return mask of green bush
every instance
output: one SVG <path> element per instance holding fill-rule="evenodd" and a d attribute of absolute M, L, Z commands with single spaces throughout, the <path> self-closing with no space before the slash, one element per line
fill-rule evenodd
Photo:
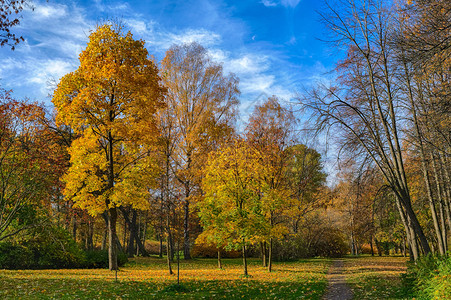
<path fill-rule="evenodd" d="M 58 268 L 77 268 L 83 266 L 85 259 L 85 254 L 65 230 L 61 228 L 49 226 L 44 228 L 34 229 L 27 237 L 22 240 L 14 242 L 5 242 L 0 245 L 0 268 L 13 269 L 35 269 Z"/>
<path fill-rule="evenodd" d="M 0 269 L 23 269 L 30 268 L 33 264 L 33 255 L 32 251 L 21 245 L 14 245 L 10 243 L 2 242 L 4 243 L 0 243 Z"/>
<path fill-rule="evenodd" d="M 83 267 L 88 268 L 108 268 L 109 265 L 108 260 L 108 250 L 90 250 L 85 252 L 86 254 L 86 259 L 84 264 Z M 118 252 L 118 259 L 117 257 L 119 267 L 123 266 L 128 260 L 127 254 L 126 254 L 122 252 Z"/>
<path fill-rule="evenodd" d="M 304 239 L 299 235 L 292 235 L 286 237 L 282 240 L 278 240 L 274 241 L 273 248 L 273 259 L 276 261 L 290 261 L 313 256 L 309 251 L 308 247 Z"/>
<path fill-rule="evenodd" d="M 48 227 L 35 229 L 24 239 L 15 243 L 7 242 L 0 243 L 0 268 L 7 269 L 45 269 L 68 268 L 108 268 L 108 250 L 103 250 L 83 251 L 79 245 L 74 241 L 69 233 L 63 228 L 51 226 Z M 118 255 L 118 266 L 122 266 L 128 261 L 127 254 L 120 252 Z"/>
<path fill-rule="evenodd" d="M 411 293 L 420 299 L 451 299 L 451 253 L 448 253 L 448 256 L 439 256 L 429 255 L 418 260 L 415 264 L 413 263 L 409 266 L 407 274 L 403 278 L 405 288 Z"/>
<path fill-rule="evenodd" d="M 43 269 L 46 268 L 77 268 L 83 266 L 85 259 L 85 255 L 83 251 L 72 238 L 68 232 L 62 228 L 56 227 L 51 227 L 37 232 L 28 240 L 21 243 L 33 252 L 33 261 L 34 263 L 33 268 Z"/>

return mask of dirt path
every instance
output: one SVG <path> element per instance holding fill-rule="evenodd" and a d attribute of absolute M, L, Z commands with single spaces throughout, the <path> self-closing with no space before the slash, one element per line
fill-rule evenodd
<path fill-rule="evenodd" d="M 352 292 L 350 288 L 347 284 L 345 280 L 345 276 L 343 273 L 343 267 L 344 263 L 343 260 L 335 260 L 333 264 L 330 268 L 327 276 L 329 285 L 328 286 L 328 291 L 323 298 L 323 300 L 345 300 L 352 299 Z"/>

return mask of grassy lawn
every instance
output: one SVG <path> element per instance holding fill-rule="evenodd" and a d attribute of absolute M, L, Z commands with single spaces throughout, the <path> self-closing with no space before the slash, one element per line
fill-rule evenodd
<path fill-rule="evenodd" d="M 175 275 L 168 275 L 165 260 L 156 258 L 134 258 L 118 272 L 118 282 L 115 281 L 115 273 L 107 270 L 98 269 L 90 270 L 82 269 L 60 270 L 0 270 L 0 299 L 126 299 L 268 299 L 320 299 L 327 286 L 326 275 L 330 261 L 323 259 L 302 260 L 294 262 L 274 263 L 274 271 L 269 273 L 262 267 L 260 261 L 251 259 L 249 265 L 250 278 L 241 278 L 242 271 L 241 260 L 237 259 L 223 259 L 224 270 L 217 269 L 217 261 L 213 259 L 197 259 L 187 262 L 181 262 L 180 280 L 185 290 L 181 290 L 174 286 L 177 279 Z"/>
<path fill-rule="evenodd" d="M 344 263 L 345 273 L 347 277 L 347 281 L 353 290 L 354 295 L 354 299 L 407 299 L 411 298 L 406 293 L 402 286 L 401 275 L 406 272 L 406 263 L 409 258 L 399 257 L 380 257 L 363 256 L 359 257 L 349 257 L 344 259 Z"/>

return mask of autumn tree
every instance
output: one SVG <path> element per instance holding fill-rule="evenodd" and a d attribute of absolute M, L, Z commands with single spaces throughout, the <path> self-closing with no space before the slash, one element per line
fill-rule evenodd
<path fill-rule="evenodd" d="M 259 154 L 258 159 L 263 167 L 262 172 L 263 179 L 262 186 L 262 199 L 268 222 L 271 229 L 270 235 L 266 238 L 268 243 L 268 270 L 271 271 L 272 265 L 272 247 L 274 238 L 281 237 L 286 228 L 280 219 L 282 208 L 287 205 L 287 200 L 290 196 L 287 184 L 286 171 L 288 165 L 289 157 L 287 149 L 294 144 L 294 131 L 295 119 L 292 113 L 287 109 L 281 106 L 277 97 L 273 96 L 261 105 L 255 107 L 254 111 L 249 119 L 249 123 L 245 130 L 246 139 L 250 146 Z"/>
<path fill-rule="evenodd" d="M 44 109 L 38 105 L 13 99 L 10 92 L 0 89 L 0 240 L 14 235 L 28 228 L 35 226 L 39 213 L 46 213 L 45 209 L 49 207 L 52 190 L 60 175 L 58 162 L 58 151 L 55 151 L 55 145 L 48 137 L 49 133 L 40 121 L 44 116 Z"/>
<path fill-rule="evenodd" d="M 451 142 L 449 132 L 450 122 L 449 97 L 450 83 L 449 76 L 451 45 L 449 38 L 451 30 L 451 7 L 448 1 L 420 1 L 409 1 L 401 7 L 397 16 L 398 22 L 398 29 L 395 33 L 394 43 L 399 53 L 397 59 L 402 68 L 403 89 L 408 98 L 408 102 L 411 113 L 412 130 L 408 130 L 410 140 L 418 154 L 421 165 L 421 170 L 437 242 L 438 249 L 441 254 L 445 254 L 447 250 L 447 236 L 451 229 L 451 215 L 450 211 L 451 201 L 449 189 L 449 157 Z M 446 225 L 445 218 L 448 223 L 448 230 Z"/>
<path fill-rule="evenodd" d="M 205 194 L 198 203 L 199 213 L 204 230 L 204 239 L 220 248 L 225 245 L 226 249 L 241 249 L 243 256 L 243 275 L 248 276 L 247 263 L 247 252 L 246 247 L 259 241 L 262 236 L 267 236 L 270 230 L 265 214 L 265 210 L 261 195 L 263 166 L 259 163 L 259 153 L 249 146 L 239 138 L 229 145 L 210 154 L 205 169 L 205 176 L 202 181 L 202 187 Z"/>
<path fill-rule="evenodd" d="M 341 129 L 343 134 L 342 144 L 349 151 L 362 158 L 361 162 L 371 161 L 378 169 L 396 196 L 399 211 L 415 260 L 420 254 L 420 247 L 426 255 L 431 249 L 412 205 L 408 182 L 406 178 L 402 145 L 402 133 L 403 119 L 409 112 L 402 107 L 404 98 L 397 92 L 398 81 L 394 75 L 398 72 L 397 65 L 392 64 L 395 52 L 388 41 L 390 36 L 390 24 L 393 24 L 393 15 L 389 13 L 390 9 L 375 1 L 364 2 L 340 1 L 340 11 L 335 4 L 328 3 L 328 14 L 323 16 L 323 20 L 331 33 L 331 40 L 339 47 L 345 47 L 347 51 L 345 59 L 338 64 L 337 71 L 339 72 L 338 85 L 323 88 L 314 91 L 302 101 L 318 117 L 317 122 L 319 128 L 329 128 L 335 126 Z"/>
<path fill-rule="evenodd" d="M 11 32 L 11 28 L 15 26 L 19 25 L 20 21 L 19 19 L 19 15 L 24 8 L 28 1 L 24 0 L 1 0 L 0 3 L 0 46 L 4 46 L 6 45 L 10 46 L 13 51 L 16 45 L 21 41 L 25 40 L 22 36 L 17 36 L 15 33 Z"/>
<path fill-rule="evenodd" d="M 80 55 L 80 67 L 75 71 L 64 76 L 55 91 L 52 100 L 58 112 L 57 123 L 69 125 L 80 137 L 72 142 L 69 152 L 71 157 L 71 166 L 63 179 L 66 184 L 64 195 L 75 202 L 76 206 L 87 210 L 92 216 L 107 212 L 109 236 L 109 270 L 117 269 L 116 236 L 117 208 L 123 205 L 130 205 L 138 209 L 145 209 L 148 204 L 148 189 L 152 182 L 156 169 L 149 151 L 157 135 L 154 117 L 156 110 L 163 105 L 162 99 L 164 91 L 160 84 L 157 67 L 149 58 L 143 41 L 134 39 L 130 32 L 124 33 L 120 26 L 106 24 L 97 27 L 90 35 L 87 47 Z"/>
<path fill-rule="evenodd" d="M 325 185 L 327 175 L 324 171 L 321 156 L 317 151 L 302 144 L 298 144 L 287 148 L 288 156 L 287 168 L 285 174 L 287 187 L 290 193 L 290 207 L 286 210 L 286 214 L 289 218 L 291 223 L 291 229 L 294 233 L 298 232 L 301 220 L 308 213 L 326 204 L 324 197 L 319 197 L 321 194 L 321 188 Z"/>
<path fill-rule="evenodd" d="M 239 94 L 237 77 L 232 74 L 224 75 L 222 66 L 212 61 L 205 48 L 196 43 L 180 45 L 174 45 L 167 51 L 162 63 L 161 75 L 164 83 L 168 89 L 167 104 L 172 114 L 174 130 L 172 137 L 176 143 L 175 151 L 172 153 L 173 173 L 183 190 L 181 197 L 184 204 L 184 259 L 190 259 L 190 204 L 194 196 L 199 195 L 200 180 L 199 171 L 206 159 L 207 153 L 218 146 L 218 142 L 233 131 L 233 124 L 236 106 L 238 102 L 237 98 Z"/>

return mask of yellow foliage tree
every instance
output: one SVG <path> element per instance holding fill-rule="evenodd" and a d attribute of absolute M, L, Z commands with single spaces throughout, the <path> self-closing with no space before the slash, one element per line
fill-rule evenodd
<path fill-rule="evenodd" d="M 171 160 L 174 165 L 176 179 L 182 187 L 184 211 L 184 259 L 190 259 L 190 230 L 189 226 L 190 204 L 193 198 L 201 194 L 199 187 L 201 176 L 200 172 L 209 152 L 218 148 L 221 143 L 233 133 L 233 128 L 239 92 L 238 85 L 238 78 L 233 74 L 224 75 L 222 65 L 212 61 L 205 48 L 195 42 L 189 44 L 175 45 L 168 49 L 162 63 L 161 73 L 163 82 L 168 89 L 167 101 L 168 109 L 171 113 L 165 122 L 171 122 L 173 127 L 170 141 L 175 147 L 171 154 Z"/>
<path fill-rule="evenodd" d="M 270 229 L 266 219 L 262 196 L 263 167 L 259 162 L 259 153 L 249 146 L 243 141 L 238 139 L 229 146 L 210 154 L 205 169 L 205 176 L 202 181 L 202 188 L 206 195 L 198 202 L 199 214 L 205 232 L 199 237 L 218 247 L 232 248 L 237 249 L 242 248 L 244 275 L 247 277 L 246 246 L 260 240 L 261 236 L 267 235 Z"/>
<path fill-rule="evenodd" d="M 147 207 L 148 189 L 156 172 L 155 164 L 149 152 L 158 135 L 155 123 L 155 114 L 158 108 L 164 106 L 163 97 L 166 90 L 161 86 L 157 68 L 149 56 L 142 40 L 135 40 L 130 32 L 125 34 L 119 25 L 104 24 L 98 27 L 89 37 L 89 42 L 86 48 L 80 55 L 80 67 L 75 71 L 64 76 L 55 91 L 52 100 L 57 110 L 57 123 L 71 126 L 80 137 L 70 146 L 71 165 L 63 180 L 66 184 L 64 195 L 73 200 L 76 206 L 86 209 L 92 215 L 108 212 L 109 250 L 109 270 L 117 269 L 116 234 L 117 208 L 122 205 L 130 205 L 140 210 Z"/>

